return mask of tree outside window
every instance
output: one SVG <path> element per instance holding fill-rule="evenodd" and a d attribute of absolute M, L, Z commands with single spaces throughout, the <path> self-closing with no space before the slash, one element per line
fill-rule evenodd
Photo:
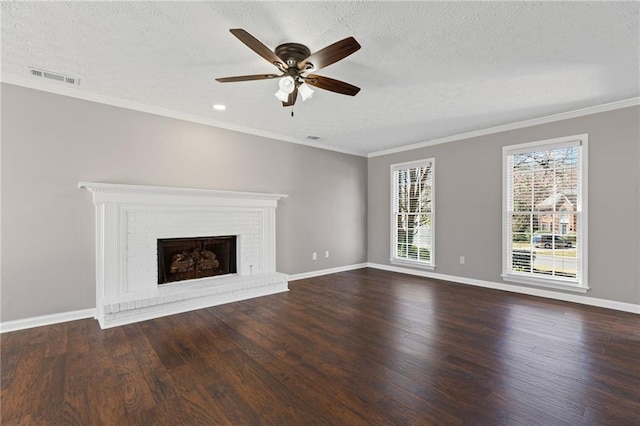
<path fill-rule="evenodd" d="M 392 261 L 411 262 L 427 266 L 433 266 L 433 159 L 416 162 L 399 164 L 392 166 L 392 195 L 393 203 L 392 226 Z"/>

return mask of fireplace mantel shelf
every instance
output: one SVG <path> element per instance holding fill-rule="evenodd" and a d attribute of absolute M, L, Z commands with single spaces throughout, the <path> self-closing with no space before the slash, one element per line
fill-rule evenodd
<path fill-rule="evenodd" d="M 182 197 L 194 197 L 224 199 L 235 199 L 278 200 L 289 196 L 285 194 L 262 193 L 219 190 L 188 188 L 152 186 L 121 184 L 86 182 L 79 182 L 78 187 L 87 189 L 96 195 L 99 194 L 103 197 L 111 198 L 112 196 L 125 195 L 148 195 L 159 196 Z"/>

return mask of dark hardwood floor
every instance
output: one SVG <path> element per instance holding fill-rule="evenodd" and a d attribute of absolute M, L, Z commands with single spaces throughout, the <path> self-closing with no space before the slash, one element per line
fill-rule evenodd
<path fill-rule="evenodd" d="M 291 292 L 176 315 L 102 331 L 95 320 L 85 320 L 3 334 L 1 338 L 1 425 L 121 425 L 261 424 L 430 425 L 476 424 L 481 425 L 640 425 L 640 316 L 614 311 L 368 269 L 291 282 Z"/>

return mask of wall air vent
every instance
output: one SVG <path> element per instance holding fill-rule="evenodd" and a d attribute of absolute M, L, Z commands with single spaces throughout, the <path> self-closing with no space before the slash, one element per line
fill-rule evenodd
<path fill-rule="evenodd" d="M 55 81 L 66 84 L 75 85 L 79 85 L 80 79 L 75 77 L 69 76 L 59 73 L 47 71 L 40 69 L 34 68 L 30 68 L 30 72 L 33 77 L 45 79 Z"/>

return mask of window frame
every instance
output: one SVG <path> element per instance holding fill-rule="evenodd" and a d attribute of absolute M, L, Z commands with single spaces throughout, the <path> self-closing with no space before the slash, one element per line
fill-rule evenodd
<path fill-rule="evenodd" d="M 407 266 L 431 270 L 435 269 L 435 186 L 435 158 L 424 159 L 394 164 L 390 164 L 390 259 L 390 263 L 403 266 Z M 397 239 L 397 232 L 396 211 L 398 193 L 394 175 L 396 171 L 419 167 L 427 167 L 431 167 L 431 206 L 430 219 L 431 223 L 430 230 L 430 237 L 431 241 L 430 250 L 430 262 L 396 257 Z"/>
<path fill-rule="evenodd" d="M 588 174 L 588 133 L 513 145 L 503 146 L 502 173 L 503 182 L 502 205 L 502 277 L 504 281 L 583 293 L 588 292 L 588 232 L 587 228 L 588 222 L 588 190 L 587 186 Z M 509 271 L 509 260 L 512 255 L 509 249 L 509 241 L 512 237 L 509 227 L 509 216 L 512 212 L 509 205 L 509 177 L 508 158 L 512 155 L 538 151 L 554 149 L 571 146 L 576 146 L 576 141 L 580 149 L 578 169 L 578 200 L 575 212 L 579 214 L 579 232 L 576 245 L 577 269 L 576 280 L 565 280 L 555 277 L 534 276 L 527 273 L 520 273 Z"/>

